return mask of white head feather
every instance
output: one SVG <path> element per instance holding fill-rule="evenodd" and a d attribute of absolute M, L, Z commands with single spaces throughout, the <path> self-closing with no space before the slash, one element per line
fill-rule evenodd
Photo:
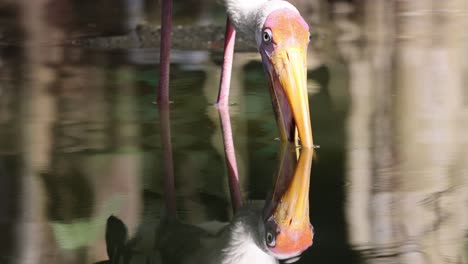
<path fill-rule="evenodd" d="M 221 264 L 248 264 L 252 263 L 261 264 L 275 264 L 279 262 L 272 256 L 268 254 L 264 251 L 255 243 L 254 239 L 248 230 L 246 229 L 244 221 L 235 221 L 231 227 L 230 240 L 228 245 L 223 251 L 223 255 L 224 257 Z"/>
<path fill-rule="evenodd" d="M 225 0 L 228 15 L 230 19 L 237 31 L 244 35 L 249 39 L 254 42 L 259 46 L 261 42 L 261 35 L 263 26 L 268 15 L 274 11 L 279 9 L 286 8 L 299 12 L 293 5 L 286 1 L 280 0 Z"/>

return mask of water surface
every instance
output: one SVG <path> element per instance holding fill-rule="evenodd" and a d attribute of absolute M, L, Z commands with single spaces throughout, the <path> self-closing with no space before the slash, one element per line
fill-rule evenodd
<path fill-rule="evenodd" d="M 309 49 L 309 94 L 314 141 L 320 146 L 311 173 L 310 218 L 316 232 L 313 245 L 301 258 L 300 263 L 466 263 L 467 205 L 467 154 L 468 94 L 464 77 L 468 68 L 462 59 L 467 50 L 458 28 L 458 17 L 435 12 L 424 13 L 425 18 L 440 16 L 447 21 L 438 26 L 417 24 L 421 17 L 408 16 L 391 24 L 373 17 L 373 9 L 381 17 L 390 17 L 419 7 L 401 7 L 394 14 L 364 0 L 361 6 L 332 5 L 309 18 L 327 33 Z M 133 236 L 138 229 L 153 230 L 158 223 L 163 205 L 163 159 L 160 139 L 161 125 L 155 101 L 158 77 L 158 49 L 100 49 L 59 44 L 76 37 L 126 34 L 132 26 L 143 19 L 155 23 L 159 11 L 153 2 L 128 1 L 107 9 L 105 3 L 80 5 L 72 1 L 63 1 L 53 9 L 43 0 L 30 5 L 4 4 L 2 44 L 0 48 L 0 167 L 0 263 L 93 263 L 107 259 L 104 235 L 106 219 L 112 214 L 120 216 Z M 171 124 L 178 216 L 184 223 L 197 224 L 209 221 L 229 221 L 232 216 L 218 113 L 213 106 L 217 93 L 220 52 L 211 50 L 173 50 L 171 70 Z M 280 145 L 262 66 L 256 53 L 237 53 L 234 64 L 230 108 L 242 193 L 246 200 L 264 200 L 273 183 Z M 222 8 L 207 1 L 189 16 L 181 4 L 175 3 L 175 22 L 184 25 L 195 23 L 222 25 L 224 21 Z M 355 21 L 352 17 L 365 14 L 364 21 Z M 333 10 L 333 19 L 326 13 Z"/>

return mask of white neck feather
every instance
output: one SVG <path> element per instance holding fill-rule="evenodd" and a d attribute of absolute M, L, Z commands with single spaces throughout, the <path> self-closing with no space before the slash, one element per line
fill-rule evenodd
<path fill-rule="evenodd" d="M 280 0 L 225 0 L 226 9 L 231 21 L 238 32 L 245 35 L 248 39 L 256 42 L 257 46 L 260 44 L 261 38 L 261 31 L 264 23 L 268 15 L 275 10 L 282 8 L 288 8 L 298 12 L 296 8 L 293 5 L 286 1 Z"/>

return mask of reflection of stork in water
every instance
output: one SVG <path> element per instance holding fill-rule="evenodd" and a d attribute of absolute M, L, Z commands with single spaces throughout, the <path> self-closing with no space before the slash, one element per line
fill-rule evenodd
<path fill-rule="evenodd" d="M 307 74 L 306 63 L 307 49 L 310 35 L 308 26 L 295 7 L 286 1 L 280 0 L 224 0 L 229 17 L 226 30 L 225 49 L 217 106 L 224 108 L 228 105 L 229 88 L 235 37 L 235 31 L 229 20 L 239 32 L 255 43 L 261 55 L 265 71 L 269 81 L 270 91 L 280 133 L 281 139 L 291 142 L 296 139 L 296 128 L 303 147 L 313 147 L 312 135 L 309 112 L 309 107 L 307 87 Z M 172 0 L 163 0 L 162 15 L 161 61 L 169 60 Z M 168 103 L 168 88 L 160 83 L 159 103 Z M 161 73 L 168 76 L 169 65 L 162 64 Z"/>
<path fill-rule="evenodd" d="M 184 224 L 169 215 L 162 220 L 158 229 L 156 247 L 158 251 L 144 258 L 137 256 L 142 251 L 134 247 L 138 238 L 127 241 L 126 228 L 120 220 L 113 216 L 109 218 L 106 235 L 106 242 L 111 263 L 118 263 L 122 260 L 126 263 L 148 263 L 149 259 L 158 262 L 169 263 L 276 263 L 279 258 L 289 263 L 298 260 L 301 253 L 312 245 L 313 229 L 309 221 L 309 182 L 312 157 L 312 150 L 307 148 L 303 149 L 298 160 L 296 158 L 296 148 L 291 145 L 284 145 L 273 191 L 262 209 L 250 204 L 242 206 L 237 212 L 231 222 L 215 230 Z M 173 201 L 166 201 L 166 205 L 170 206 Z M 174 189 L 165 191 L 172 194 Z"/>
<path fill-rule="evenodd" d="M 303 149 L 296 166 L 296 154 L 294 146 L 288 146 L 284 148 L 277 180 L 273 193 L 264 206 L 263 210 L 252 205 L 244 205 L 237 212 L 231 222 L 219 230 L 210 232 L 200 228 L 196 228 L 173 221 L 161 229 L 160 237 L 161 255 L 166 263 L 276 263 L 278 259 L 285 259 L 292 262 L 298 259 L 301 253 L 312 245 L 313 231 L 309 219 L 309 183 L 312 154 L 311 149 Z"/>

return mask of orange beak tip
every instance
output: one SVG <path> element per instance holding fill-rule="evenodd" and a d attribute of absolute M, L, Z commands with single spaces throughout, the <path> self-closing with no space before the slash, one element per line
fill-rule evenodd
<path fill-rule="evenodd" d="M 310 247 L 313 243 L 313 233 L 310 224 L 304 224 L 297 228 L 293 227 L 289 227 L 281 229 L 281 232 L 277 235 L 276 242 L 276 246 L 271 249 L 275 254 L 286 256 L 295 256 L 299 255 Z"/>

